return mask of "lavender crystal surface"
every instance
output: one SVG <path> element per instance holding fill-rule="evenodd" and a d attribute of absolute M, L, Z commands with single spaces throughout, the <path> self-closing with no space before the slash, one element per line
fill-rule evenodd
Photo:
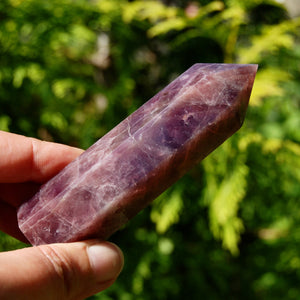
<path fill-rule="evenodd" d="M 57 242 L 70 242 L 94 237 L 106 239 L 183 175 L 194 165 L 200 161 L 242 126 L 257 68 L 257 65 L 213 64 L 195 64 L 88 149 L 53 178 L 42 186 L 39 192 L 31 199 L 20 207 L 18 211 L 19 227 L 30 242 L 35 245 Z"/>

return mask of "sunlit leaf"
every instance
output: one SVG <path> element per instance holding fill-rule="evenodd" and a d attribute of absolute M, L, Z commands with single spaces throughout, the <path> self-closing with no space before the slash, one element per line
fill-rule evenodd
<path fill-rule="evenodd" d="M 169 228 L 169 227 L 178 222 L 183 203 L 180 193 L 177 189 L 170 195 L 165 194 L 161 199 L 161 201 L 157 201 L 155 205 L 154 205 L 152 209 L 151 216 L 152 221 L 156 223 L 156 228 L 157 232 L 162 234 L 166 232 Z"/>

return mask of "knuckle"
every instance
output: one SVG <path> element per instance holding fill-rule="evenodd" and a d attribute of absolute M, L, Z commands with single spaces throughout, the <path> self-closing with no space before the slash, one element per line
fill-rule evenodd
<path fill-rule="evenodd" d="M 50 271 L 52 274 L 56 283 L 61 291 L 62 299 L 68 299 L 72 292 L 73 281 L 76 277 L 75 275 L 76 273 L 74 269 L 71 261 L 63 251 L 59 251 L 52 246 L 44 245 L 39 248 L 45 258 L 47 262 L 50 267 Z"/>

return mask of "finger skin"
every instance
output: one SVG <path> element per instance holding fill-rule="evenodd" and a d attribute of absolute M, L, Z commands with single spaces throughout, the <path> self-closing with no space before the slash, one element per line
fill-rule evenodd
<path fill-rule="evenodd" d="M 32 138 L 6 132 L 0 131 L 0 152 L 1 156 L 0 165 L 0 182 L 4 183 L 19 182 L 27 182 L 31 181 L 39 183 L 43 183 L 52 177 L 84 151 L 77 148 L 67 146 L 60 144 L 42 141 Z"/>
<path fill-rule="evenodd" d="M 0 208 L 0 230 L 1 230 L 24 242 L 28 241 L 21 232 L 18 227 L 16 215 L 16 209 L 24 202 L 30 199 L 38 190 L 40 185 L 55 175 L 70 162 L 83 152 L 84 150 L 59 144 L 41 141 L 36 139 L 6 132 L 0 131 Z"/>
<path fill-rule="evenodd" d="M 4 232 L 25 243 L 29 243 L 26 238 L 20 230 L 18 226 L 17 215 L 17 209 L 21 204 L 29 199 L 39 190 L 40 184 L 32 183 L 0 183 L 0 230 Z"/>
<path fill-rule="evenodd" d="M 0 183 L 0 200 L 7 203 L 16 208 L 18 207 L 24 202 L 31 198 L 39 189 L 41 185 L 33 182 L 28 182 L 24 183 L 22 182 L 20 183 Z"/>
<path fill-rule="evenodd" d="M 66 300 L 79 300 L 84 299 L 107 288 L 115 281 L 123 266 L 124 259 L 121 250 L 111 243 L 94 240 L 73 243 L 45 245 L 0 253 L 0 300 L 12 299 L 25 300 L 30 299 L 57 300 L 61 299 Z M 27 241 L 17 226 L 16 211 L 20 204 L 29 199 L 38 189 L 40 185 L 55 175 L 64 167 L 84 151 L 83 150 L 58 144 L 40 141 L 35 139 L 0 131 L 0 229 L 21 240 Z"/>
<path fill-rule="evenodd" d="M 0 253 L 0 299 L 4 300 L 12 299 L 25 300 L 29 299 L 54 300 L 66 300 L 70 299 L 75 300 L 79 300 L 84 299 L 107 288 L 115 281 L 123 266 L 123 255 L 119 248 L 109 242 L 90 241 L 78 242 L 74 243 L 46 245 L 7 252 Z M 91 261 L 88 255 L 91 245 L 98 245 L 102 251 L 103 257 L 101 257 L 96 269 L 92 266 Z"/>
<path fill-rule="evenodd" d="M 4 202 L 0 201 L 0 230 L 25 243 L 29 243 L 27 239 L 23 234 L 19 228 L 17 219 L 16 208 Z"/>

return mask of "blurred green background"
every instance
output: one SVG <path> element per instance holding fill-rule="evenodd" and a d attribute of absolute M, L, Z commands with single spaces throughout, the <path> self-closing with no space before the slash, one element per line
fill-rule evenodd
<path fill-rule="evenodd" d="M 88 147 L 182 72 L 195 62 L 258 63 L 259 67 L 246 120 L 242 129 L 136 217 L 125 228 L 110 238 L 124 250 L 126 263 L 121 276 L 111 288 L 90 298 L 97 299 L 191 299 L 300 299 L 300 22 L 296 9 L 292 9 L 292 17 L 282 3 L 269 0 L 180 1 L 70 0 L 0 0 L 0 129 L 84 148 Z M 1 232 L 0 247 L 3 251 L 25 246 Z"/>

